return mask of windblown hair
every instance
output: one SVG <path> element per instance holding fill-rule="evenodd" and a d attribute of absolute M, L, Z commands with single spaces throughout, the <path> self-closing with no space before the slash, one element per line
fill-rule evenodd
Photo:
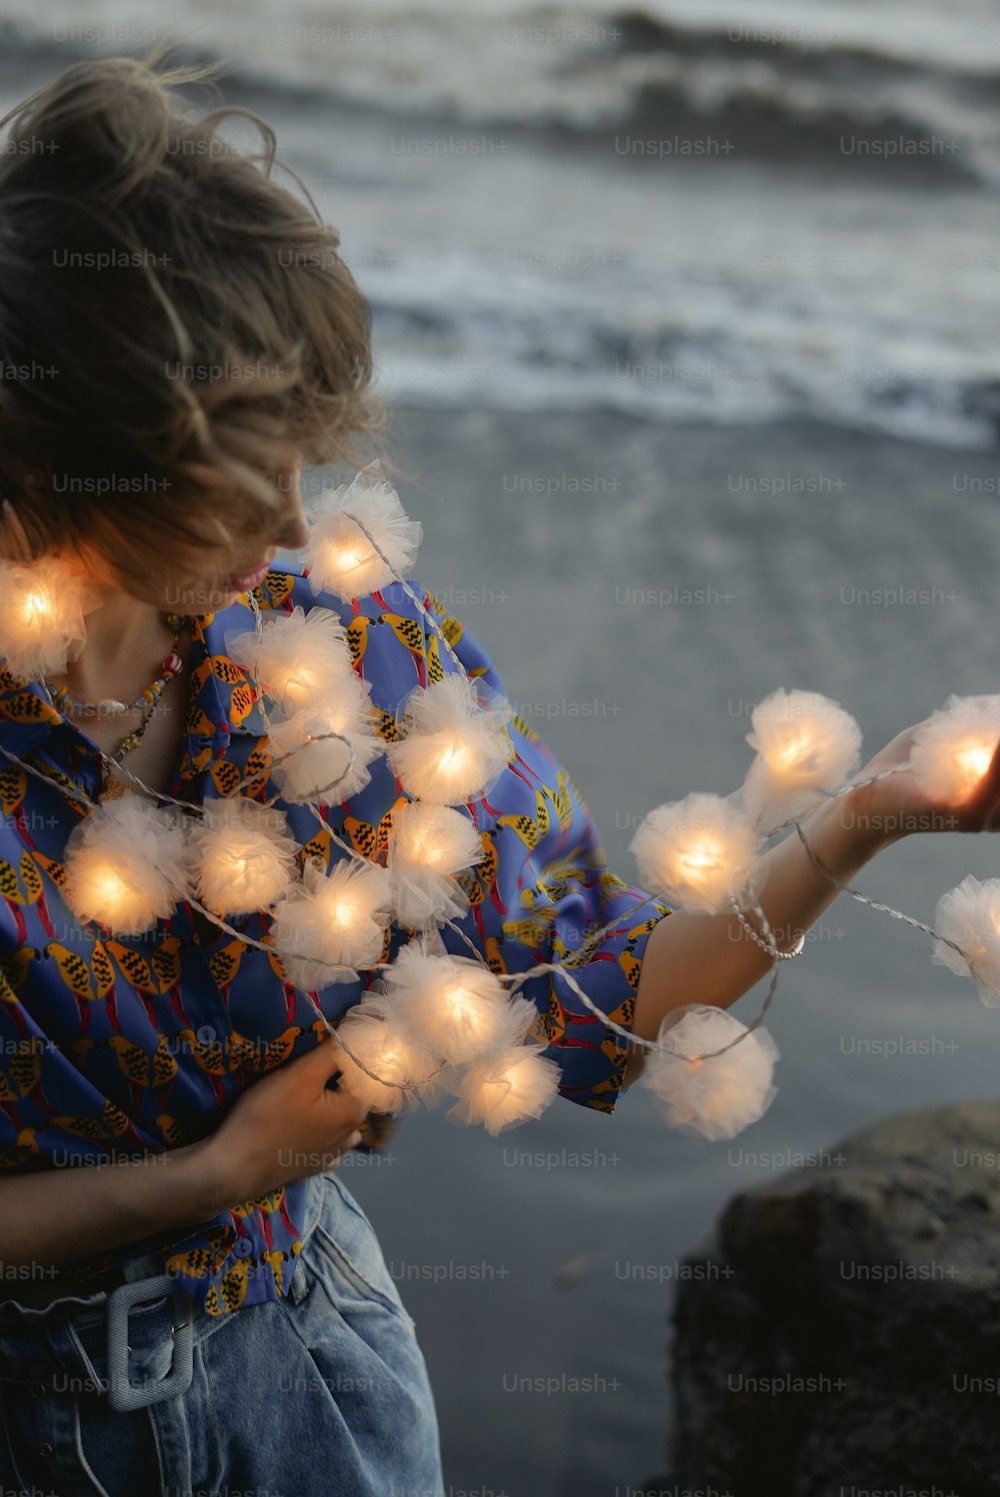
<path fill-rule="evenodd" d="M 387 424 L 385 408 L 372 389 L 371 310 L 338 252 L 341 237 L 323 220 L 298 176 L 276 160 L 275 132 L 253 112 L 229 105 L 199 117 L 177 88 L 215 80 L 217 64 L 158 68 L 168 47 L 161 42 L 142 59 L 119 57 L 77 62 L 0 119 L 10 132 L 0 148 L 0 499 L 7 499 L 0 528 L 0 555 L 16 560 L 92 546 L 115 568 L 124 585 L 143 576 L 153 556 L 224 545 L 265 529 L 268 514 L 285 510 L 281 476 L 301 457 L 311 464 L 393 465 L 370 439 Z M 216 132 L 230 115 L 250 119 L 264 141 L 261 155 L 243 154 Z M 271 178 L 276 163 L 301 187 L 309 205 Z"/>

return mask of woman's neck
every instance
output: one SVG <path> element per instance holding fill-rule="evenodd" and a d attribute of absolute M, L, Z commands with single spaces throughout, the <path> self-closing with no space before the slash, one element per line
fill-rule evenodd
<path fill-rule="evenodd" d="M 68 662 L 62 673 L 47 676 L 48 682 L 66 687 L 72 696 L 88 702 L 110 696 L 121 698 L 140 678 L 144 678 L 131 695 L 136 695 L 156 677 L 159 664 L 172 648 L 173 627 L 166 621 L 167 607 L 135 598 L 104 576 L 81 571 L 87 585 L 88 595 L 84 614 L 85 642 L 79 654 Z"/>

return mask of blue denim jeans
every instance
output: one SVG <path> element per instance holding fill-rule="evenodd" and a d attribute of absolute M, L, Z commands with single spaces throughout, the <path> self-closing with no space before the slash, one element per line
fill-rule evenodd
<path fill-rule="evenodd" d="M 3 1299 L 0 1311 L 0 1492 L 37 1497 L 282 1497 L 445 1497 L 436 1412 L 423 1353 L 370 1221 L 334 1171 L 309 1179 L 304 1245 L 281 1300 L 247 1307 L 220 1318 L 206 1316 L 167 1276 L 155 1252 L 128 1261 L 128 1283 L 111 1292 L 60 1298 L 40 1309 Z"/>

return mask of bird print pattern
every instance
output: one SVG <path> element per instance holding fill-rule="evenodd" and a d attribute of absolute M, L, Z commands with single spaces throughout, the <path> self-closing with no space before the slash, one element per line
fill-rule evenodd
<path fill-rule="evenodd" d="M 262 1076 L 317 1044 L 324 1026 L 306 996 L 287 983 L 270 945 L 268 911 L 231 923 L 263 948 L 246 946 L 183 901 L 145 934 L 124 941 L 95 922 L 81 927 L 63 899 L 65 839 L 88 807 L 60 793 L 60 785 L 96 798 L 102 769 L 96 744 L 49 703 L 41 682 L 19 680 L 0 659 L 0 746 L 40 771 L 32 775 L 5 757 L 0 772 L 0 1021 L 0 1170 L 32 1170 L 180 1147 L 210 1135 L 238 1096 Z M 542 962 L 557 962 L 572 974 L 603 1014 L 628 1028 L 648 936 L 670 908 L 610 873 L 591 814 L 573 778 L 516 713 L 507 727 L 516 755 L 487 794 L 463 807 L 481 836 L 482 858 L 457 877 L 470 905 L 459 925 L 495 974 L 515 973 Z M 107 1253 L 67 1270 L 83 1285 L 107 1268 L 155 1248 L 184 1291 L 214 1317 L 283 1296 L 303 1243 L 305 1181 L 237 1203 L 214 1219 Z M 255 627 L 247 596 L 230 607 L 192 619 L 192 671 L 185 733 L 170 795 L 194 806 L 239 793 L 261 801 L 275 797 L 264 707 L 254 684 L 226 653 L 226 634 Z M 396 583 L 348 602 L 313 585 L 305 568 L 271 570 L 253 592 L 260 610 L 329 609 L 344 625 L 354 670 L 371 688 L 372 727 L 387 744 L 398 739 L 397 714 L 405 695 L 459 670 L 449 651 L 406 587 Z M 622 1086 L 628 1048 L 553 972 L 520 986 L 538 1009 L 535 1031 L 561 1069 L 559 1095 L 600 1112 L 613 1112 Z M 298 869 L 315 857 L 328 872 L 345 855 L 332 832 L 362 857 L 385 864 L 395 810 L 407 797 L 384 757 L 372 763 L 370 783 L 352 798 L 313 809 L 276 800 L 299 844 Z M 503 681 L 486 651 L 438 596 L 410 583 L 468 672 L 506 696 Z M 364 973 L 311 994 L 325 1016 L 335 1026 L 378 976 Z M 361 1151 L 383 1150 L 401 1120 L 372 1112 L 362 1127 Z M 415 932 L 390 927 L 380 961 L 389 962 Z M 468 957 L 469 947 L 454 930 L 441 929 L 447 951 Z"/>

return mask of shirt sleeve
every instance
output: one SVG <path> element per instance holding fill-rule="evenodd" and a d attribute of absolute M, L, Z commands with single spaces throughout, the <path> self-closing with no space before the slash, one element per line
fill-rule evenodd
<path fill-rule="evenodd" d="M 460 924 L 496 973 L 514 973 L 546 961 L 571 974 L 593 1005 L 616 1024 L 631 1030 L 637 988 L 649 935 L 671 908 L 642 889 L 627 884 L 609 870 L 597 826 L 584 797 L 569 772 L 516 712 L 507 727 L 516 755 L 486 795 L 468 806 L 483 839 L 484 858 L 475 870 L 458 877 L 472 904 Z M 549 1042 L 541 1054 L 556 1061 L 561 1071 L 560 1096 L 602 1112 L 613 1112 L 622 1086 L 630 1045 L 588 1008 L 558 970 L 526 980 L 516 991 L 534 1001 L 539 1011 L 537 1034 Z M 504 682 L 486 650 L 439 597 L 427 591 L 420 594 L 470 678 L 480 678 L 506 697 Z M 458 669 L 436 632 L 425 619 L 428 683 Z M 470 954 L 459 936 L 444 926 L 441 938 L 452 955 Z"/>

